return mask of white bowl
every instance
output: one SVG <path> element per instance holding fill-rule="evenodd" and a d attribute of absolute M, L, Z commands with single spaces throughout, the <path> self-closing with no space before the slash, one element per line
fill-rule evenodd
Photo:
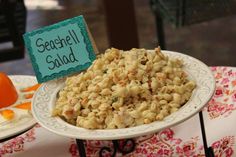
<path fill-rule="evenodd" d="M 60 135 L 79 139 L 94 140 L 109 140 L 122 139 L 136 137 L 149 134 L 154 133 L 182 122 L 186 120 L 200 111 L 208 102 L 211 98 L 214 92 L 215 86 L 215 82 L 214 77 L 210 69 L 205 64 L 198 60 L 194 58 L 187 55 L 175 52 L 162 50 L 162 52 L 172 58 L 182 59 L 184 63 L 184 70 L 192 80 L 196 82 L 197 86 L 188 102 L 176 112 L 169 115 L 170 116 L 165 117 L 163 121 L 159 121 L 134 127 L 119 129 L 107 129 L 103 130 L 99 129 L 95 130 L 90 130 L 74 126 L 64 121 L 58 117 L 52 117 L 51 114 L 53 108 L 55 104 L 56 96 L 59 91 L 64 85 L 64 79 L 60 79 L 51 81 L 45 83 L 38 89 L 33 98 L 33 104 L 32 109 L 33 115 L 40 125 L 53 132 Z"/>

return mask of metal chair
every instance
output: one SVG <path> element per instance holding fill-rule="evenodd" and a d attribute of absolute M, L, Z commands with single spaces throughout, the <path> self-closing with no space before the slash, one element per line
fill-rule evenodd
<path fill-rule="evenodd" d="M 159 44 L 162 48 L 162 49 L 166 49 L 165 40 L 164 30 L 163 25 L 163 20 L 166 20 L 173 24 L 177 28 L 202 22 L 207 21 L 221 17 L 227 16 L 229 15 L 236 14 L 236 0 L 150 0 L 150 5 L 153 12 L 156 20 L 156 24 L 157 36 Z"/>

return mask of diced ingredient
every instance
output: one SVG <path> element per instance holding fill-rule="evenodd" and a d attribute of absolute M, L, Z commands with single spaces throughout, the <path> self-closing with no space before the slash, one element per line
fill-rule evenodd
<path fill-rule="evenodd" d="M 31 102 L 24 102 L 26 103 L 17 104 L 15 107 L 15 108 L 27 110 L 31 110 Z"/>
<path fill-rule="evenodd" d="M 25 92 L 36 91 L 40 86 L 42 84 L 36 84 L 34 85 L 23 89 L 20 91 Z"/>
<path fill-rule="evenodd" d="M 8 109 L 0 111 L 0 114 L 7 120 L 12 120 L 14 117 L 14 111 L 10 110 L 11 109 Z"/>

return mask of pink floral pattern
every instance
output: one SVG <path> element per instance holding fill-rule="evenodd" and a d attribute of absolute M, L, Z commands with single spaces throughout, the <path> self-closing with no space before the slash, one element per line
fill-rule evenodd
<path fill-rule="evenodd" d="M 175 155 L 177 155 L 180 157 L 188 157 L 193 156 L 197 157 L 204 156 L 204 151 L 202 145 L 198 145 L 199 141 L 199 137 L 195 137 L 190 139 L 187 141 L 183 141 L 182 139 L 174 137 L 174 131 L 171 129 L 166 129 L 154 135 L 153 135 L 145 137 L 141 137 L 136 139 L 136 147 L 135 151 L 129 154 L 125 155 L 127 157 L 137 156 L 142 157 L 155 157 L 160 156 L 167 157 Z M 113 149 L 111 141 L 87 141 L 87 146 L 86 148 L 87 156 L 90 157 L 98 156 L 99 151 L 103 146 L 107 146 Z M 78 155 L 75 142 L 73 142 L 70 147 L 71 157 L 76 157 L 75 154 Z M 112 156 L 108 152 L 107 157 L 108 157 Z M 120 154 L 117 156 L 125 156 L 121 154 Z"/>
<path fill-rule="evenodd" d="M 159 156 L 166 157 L 172 156 L 185 157 L 205 157 L 202 141 L 200 140 L 201 134 L 198 136 L 183 140 L 183 139 L 176 137 L 173 129 L 166 129 L 162 131 L 153 135 L 144 136 L 136 139 L 136 148 L 134 152 L 126 155 L 128 157 L 132 157 L 136 156 L 143 157 L 155 157 Z M 216 80 L 216 88 L 215 93 L 212 99 L 204 110 L 205 112 L 206 110 L 211 120 L 212 119 L 230 116 L 232 112 L 236 109 L 236 105 L 231 102 L 236 102 L 236 69 L 233 69 L 225 67 L 211 67 L 212 70 L 215 76 Z M 214 151 L 215 157 L 232 157 L 234 154 L 234 136 L 226 136 L 214 142 L 211 145 Z M 89 157 L 98 156 L 98 152 L 100 148 L 106 145 L 112 148 L 112 143 L 108 141 L 87 141 L 87 145 L 86 150 Z M 74 147 L 73 143 L 70 147 Z M 122 153 L 118 155 L 123 156 Z"/>
<path fill-rule="evenodd" d="M 223 67 L 211 67 L 212 70 L 216 79 L 216 88 L 215 93 L 212 99 L 208 104 L 207 109 L 208 114 L 211 119 L 219 118 L 221 116 L 226 117 L 230 115 L 236 108 L 236 104 L 232 104 L 232 102 L 236 102 L 236 70 L 231 68 Z"/>
<path fill-rule="evenodd" d="M 234 146 L 235 137 L 233 136 L 227 136 L 223 138 L 218 141 L 217 141 L 212 144 L 212 147 L 214 151 L 215 157 L 229 157 L 233 156 L 234 152 L 233 148 Z"/>
<path fill-rule="evenodd" d="M 157 156 L 166 157 L 176 156 L 181 157 L 205 157 L 204 152 L 203 144 L 199 144 L 200 140 L 198 136 L 197 137 L 193 137 L 188 140 L 184 141 L 180 138 L 174 137 L 174 131 L 171 129 L 166 129 L 147 138 L 140 140 L 142 137 L 136 139 L 136 148 L 133 152 L 129 154 L 123 155 L 119 152 L 118 156 L 133 157 L 159 157 Z M 215 157 L 233 157 L 234 153 L 234 146 L 235 136 L 226 136 L 219 140 L 212 143 L 211 146 L 213 148 Z M 99 151 L 103 146 L 107 146 L 112 148 L 112 142 L 108 141 L 87 141 L 86 147 L 87 157 L 93 157 L 98 156 Z M 79 157 L 75 141 L 71 141 L 70 152 L 72 157 Z M 104 157 L 109 157 L 112 155 L 108 153 Z"/>
<path fill-rule="evenodd" d="M 77 157 L 78 155 L 77 147 L 76 143 L 73 142 L 75 141 L 71 141 L 70 147 L 69 150 L 70 154 L 71 152 L 71 157 Z"/>
<path fill-rule="evenodd" d="M 187 141 L 184 141 L 180 138 L 174 137 L 174 131 L 171 129 L 167 129 L 153 135 L 153 137 L 147 140 L 142 142 L 141 144 L 139 143 L 135 151 L 135 156 L 145 156 L 144 152 L 151 157 L 162 156 L 176 156 L 178 155 L 179 157 L 184 156 L 194 156 L 194 155 L 198 156 L 202 154 L 203 153 L 202 146 L 198 145 L 199 137 L 192 138 Z"/>
<path fill-rule="evenodd" d="M 116 157 L 164 157 L 169 157 L 173 156 L 182 157 L 205 157 L 201 134 L 200 131 L 195 133 L 188 133 L 189 125 L 181 124 L 181 127 L 175 127 L 166 129 L 155 134 L 139 137 L 135 139 L 136 147 L 132 153 L 124 155 L 119 152 Z M 219 125 L 218 121 L 222 123 L 222 117 L 224 121 L 231 119 L 230 118 L 234 120 L 236 107 L 236 68 L 222 67 L 211 67 L 216 79 L 216 89 L 213 97 L 203 111 L 208 117 L 204 118 L 206 121 L 206 129 L 209 129 L 207 123 L 214 124 L 214 126 Z M 208 143 L 213 149 L 215 157 L 231 157 L 236 156 L 235 138 L 236 134 L 234 131 L 225 133 L 224 131 L 220 132 L 215 128 L 212 132 L 217 134 L 212 135 Z M 34 128 L 20 136 L 6 142 L 0 144 L 0 157 L 11 156 L 18 156 L 15 153 L 24 151 L 29 148 L 25 144 L 37 141 L 35 129 L 43 129 L 40 125 L 36 125 Z M 113 145 L 111 141 L 103 141 L 91 140 L 85 142 L 87 157 L 95 157 L 99 155 L 99 150 L 105 146 L 113 148 Z M 63 137 L 62 143 L 66 143 L 66 150 L 68 141 L 69 146 L 67 151 L 64 156 L 79 157 L 79 153 L 74 139 L 69 139 L 66 141 Z M 112 153 L 106 152 L 103 156 L 110 157 Z M 177 130 L 186 133 L 186 135 L 178 134 Z M 234 121 L 228 124 L 234 125 Z M 122 141 L 119 145 L 123 145 Z"/>
<path fill-rule="evenodd" d="M 35 136 L 35 130 L 34 128 L 32 129 L 27 132 L 22 136 L 19 136 L 9 141 L 3 143 L 0 148 L 0 157 L 4 156 L 2 155 L 12 154 L 16 152 L 20 152 L 25 150 L 24 145 L 27 142 L 31 142 L 35 140 L 36 139 Z"/>

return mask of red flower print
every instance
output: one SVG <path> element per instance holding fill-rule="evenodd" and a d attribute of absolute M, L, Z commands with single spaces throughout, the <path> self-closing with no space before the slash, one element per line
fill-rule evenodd
<path fill-rule="evenodd" d="M 217 141 L 213 143 L 212 146 L 213 150 L 215 148 L 219 148 L 220 146 L 220 141 Z"/>
<path fill-rule="evenodd" d="M 34 128 L 32 129 L 25 134 L 25 139 L 27 142 L 31 142 L 35 140 L 36 139 L 35 136 L 35 129 Z"/>
<path fill-rule="evenodd" d="M 16 152 L 23 151 L 24 149 L 24 144 L 22 143 L 17 143 L 13 146 L 14 148 L 15 153 Z"/>
<path fill-rule="evenodd" d="M 136 148 L 135 152 L 136 150 L 136 153 L 140 153 L 141 152 L 141 148 Z"/>
<path fill-rule="evenodd" d="M 217 110 L 217 106 L 214 99 L 210 100 L 210 101 L 207 107 L 207 111 L 209 112 L 216 111 Z"/>
<path fill-rule="evenodd" d="M 214 142 L 212 145 L 213 151 L 214 149 L 215 157 L 232 157 L 234 153 L 233 149 L 234 145 L 234 136 L 227 136 L 223 138 L 218 141 Z"/>
<path fill-rule="evenodd" d="M 233 149 L 231 148 L 229 148 L 225 150 L 226 157 L 231 157 L 233 154 Z"/>
<path fill-rule="evenodd" d="M 155 136 L 153 137 L 149 140 L 152 144 L 156 144 L 158 141 L 158 140 Z"/>
<path fill-rule="evenodd" d="M 101 142 L 97 140 L 95 143 L 95 145 L 101 145 Z"/>
<path fill-rule="evenodd" d="M 160 132 L 160 136 L 163 140 L 167 141 L 173 138 L 174 133 L 173 130 L 169 129 L 165 129 L 165 130 Z"/>
<path fill-rule="evenodd" d="M 236 93 L 235 91 L 232 95 L 232 98 L 233 102 L 236 102 Z"/>
<path fill-rule="evenodd" d="M 24 138 L 20 137 L 18 137 L 14 139 L 12 144 L 14 145 L 12 145 L 14 150 L 15 151 L 17 152 L 18 151 L 23 151 L 24 149 Z"/>
<path fill-rule="evenodd" d="M 212 72 L 213 71 L 216 71 L 217 69 L 217 67 L 211 67 Z"/>
<path fill-rule="evenodd" d="M 185 143 L 182 148 L 183 148 L 183 151 L 186 156 L 191 156 L 195 153 L 195 149 L 196 145 L 194 142 L 190 141 L 190 142 Z"/>
<path fill-rule="evenodd" d="M 229 83 L 230 80 L 227 78 L 223 78 L 221 82 L 221 84 L 225 84 Z"/>
<path fill-rule="evenodd" d="M 182 154 L 183 153 L 183 149 L 178 146 L 176 147 L 176 151 L 178 154 Z"/>
<path fill-rule="evenodd" d="M 180 144 L 182 141 L 183 140 L 176 138 L 178 139 L 174 139 L 174 137 L 171 141 L 176 145 Z"/>
<path fill-rule="evenodd" d="M 222 87 L 227 88 L 230 86 L 227 84 Z M 225 92 L 228 96 L 229 94 L 229 90 L 226 90 Z"/>
<path fill-rule="evenodd" d="M 72 143 L 69 149 L 70 154 L 71 152 L 72 157 L 76 157 L 77 155 L 77 146 L 74 142 L 73 145 Z"/>
<path fill-rule="evenodd" d="M 226 106 L 220 105 L 217 106 L 217 111 L 223 113 L 225 112 L 226 108 Z"/>
<path fill-rule="evenodd" d="M 220 87 L 219 87 L 215 90 L 215 94 L 214 97 L 222 97 L 223 95 L 223 89 Z"/>
<path fill-rule="evenodd" d="M 223 67 L 222 70 L 224 72 L 228 70 L 228 68 L 227 67 Z"/>
<path fill-rule="evenodd" d="M 147 154 L 148 151 L 144 148 L 143 148 L 141 152 L 143 153 L 141 154 Z"/>
<path fill-rule="evenodd" d="M 236 109 L 233 104 L 229 104 L 226 102 L 222 103 L 220 102 L 216 102 L 215 99 L 213 99 L 208 103 L 207 110 L 211 119 L 216 118 L 222 115 L 226 116 L 225 117 L 231 114 L 233 110 L 235 110 Z"/>
<path fill-rule="evenodd" d="M 188 145 L 186 145 L 183 147 L 183 151 L 186 152 L 190 151 L 191 149 L 192 148 Z"/>
<path fill-rule="evenodd" d="M 228 76 L 231 76 L 233 74 L 231 69 L 229 72 L 228 70 Z"/>
<path fill-rule="evenodd" d="M 146 147 L 139 147 L 135 148 L 135 153 L 140 154 L 147 154 L 148 150 L 147 152 Z"/>
<path fill-rule="evenodd" d="M 229 143 L 229 139 L 223 139 L 221 147 L 223 150 L 227 148 Z"/>
<path fill-rule="evenodd" d="M 160 156 L 170 156 L 171 155 L 171 151 L 167 149 L 161 149 L 157 152 L 158 156 L 162 155 Z"/>
<path fill-rule="evenodd" d="M 0 156 L 1 157 L 1 155 L 10 154 L 16 152 L 24 151 L 24 144 L 27 142 L 32 142 L 35 137 L 34 128 L 28 132 L 27 133 L 17 137 L 2 144 L 0 148 Z"/>
<path fill-rule="evenodd" d="M 13 151 L 12 144 L 10 143 L 5 143 L 7 144 L 3 145 L 2 150 L 3 153 L 1 154 L 8 154 L 13 153 Z"/>

